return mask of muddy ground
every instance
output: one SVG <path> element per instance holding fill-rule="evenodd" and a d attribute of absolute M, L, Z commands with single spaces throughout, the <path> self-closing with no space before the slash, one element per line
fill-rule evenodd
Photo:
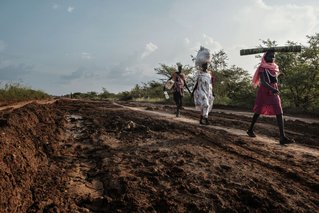
<path fill-rule="evenodd" d="M 176 119 L 173 106 L 122 102 L 118 103 L 103 101 L 80 101 L 63 99 L 43 104 L 32 103 L 13 108 L 0 108 L 0 212 L 228 212 L 319 212 L 319 123 L 309 123 L 299 120 L 286 120 L 287 136 L 296 139 L 296 144 L 284 146 L 278 144 L 278 130 L 274 118 L 261 118 L 256 127 L 257 138 L 250 138 L 244 134 L 251 120 L 248 116 L 219 112 L 215 108 L 210 115 L 210 126 L 198 125 L 198 112 L 188 108 L 182 110 L 182 117 Z"/>

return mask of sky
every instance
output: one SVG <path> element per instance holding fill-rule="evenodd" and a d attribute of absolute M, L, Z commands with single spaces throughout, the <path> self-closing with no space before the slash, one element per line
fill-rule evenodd
<path fill-rule="evenodd" d="M 94 91 L 100 93 L 104 87 L 109 92 L 117 93 L 130 90 L 136 85 L 159 79 L 161 77 L 153 70 L 163 64 L 174 66 L 178 62 L 187 65 L 194 65 L 191 59 L 191 55 L 195 55 L 201 45 L 207 48 L 213 53 L 224 50 L 228 57 L 228 66 L 235 65 L 253 73 L 259 61 L 253 55 L 239 56 L 240 49 L 257 47 L 264 40 L 276 41 L 279 46 L 284 46 L 289 40 L 307 46 L 307 35 L 314 35 L 319 32 L 319 0 L 170 0 L 12 0 L 0 0 L 0 87 L 7 83 L 18 83 L 36 90 L 41 90 L 52 95 L 63 95 L 75 92 L 87 92 Z"/>

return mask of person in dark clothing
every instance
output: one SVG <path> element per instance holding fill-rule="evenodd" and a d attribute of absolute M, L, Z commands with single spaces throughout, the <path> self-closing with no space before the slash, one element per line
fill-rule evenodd
<path fill-rule="evenodd" d="M 175 71 L 168 81 L 171 80 L 175 81 L 174 82 L 173 87 L 173 95 L 174 101 L 176 105 L 176 117 L 179 117 L 180 115 L 180 109 L 181 111 L 183 104 L 184 88 L 185 86 L 189 93 L 191 93 L 186 83 L 186 77 L 182 72 L 182 64 L 178 64 L 178 69 L 176 73 Z M 165 85 L 163 90 L 165 91 Z"/>
<path fill-rule="evenodd" d="M 279 95 L 278 82 L 277 77 L 279 73 L 279 69 L 276 63 L 274 62 L 275 54 L 273 51 L 267 51 L 263 56 L 261 62 L 254 75 L 253 80 L 253 86 L 259 86 L 256 99 L 255 104 L 253 109 L 254 113 L 251 124 L 247 132 L 248 136 L 252 137 L 256 137 L 256 136 L 253 130 L 255 124 L 260 115 L 260 114 L 269 115 L 276 115 L 277 122 L 279 130 L 280 135 L 280 139 L 279 141 L 281 145 L 292 143 L 295 141 L 290 139 L 285 136 L 284 128 L 283 109 L 282 111 L 281 100 Z"/>

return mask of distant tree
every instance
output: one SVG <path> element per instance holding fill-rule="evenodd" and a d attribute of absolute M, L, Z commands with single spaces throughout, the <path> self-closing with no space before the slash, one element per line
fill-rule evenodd
<path fill-rule="evenodd" d="M 218 71 L 220 71 L 227 68 L 228 65 L 227 60 L 228 62 L 228 57 L 224 50 L 221 50 L 217 52 L 212 54 L 212 57 L 210 66 L 213 70 Z"/>
<path fill-rule="evenodd" d="M 319 109 L 318 103 L 319 87 L 319 34 L 312 36 L 307 36 L 308 40 L 308 46 L 303 48 L 301 54 L 289 53 L 278 53 L 276 59 L 279 66 L 283 75 L 280 77 L 282 84 L 282 91 L 283 95 L 287 98 L 287 104 L 293 107 L 301 109 L 305 111 L 310 111 L 315 109 Z M 288 42 L 287 45 L 295 45 L 296 43 L 292 42 Z"/>
<path fill-rule="evenodd" d="M 142 87 L 137 84 L 135 86 L 131 91 L 132 98 L 136 99 L 137 98 L 142 98 L 144 96 L 145 92 Z"/>
<path fill-rule="evenodd" d="M 98 95 L 100 99 L 108 99 L 116 97 L 115 96 L 115 94 L 110 92 L 105 88 L 102 88 L 102 93 L 101 93 Z"/>
<path fill-rule="evenodd" d="M 130 92 L 126 91 L 122 92 L 121 92 L 117 94 L 117 98 L 122 101 L 129 101 L 133 99 L 133 98 Z"/>
<path fill-rule="evenodd" d="M 169 79 L 172 75 L 173 73 L 177 71 L 177 70 L 176 66 L 171 66 L 163 64 L 160 64 L 160 67 L 155 68 L 153 69 L 157 72 L 155 73 L 164 77 L 163 78 L 159 80 L 164 81 L 165 81 Z M 182 69 L 182 72 L 187 76 L 192 73 L 193 69 L 194 68 L 188 65 L 184 65 Z"/>
<path fill-rule="evenodd" d="M 155 73 L 164 77 L 160 79 L 161 83 L 161 87 L 163 90 L 163 84 L 171 77 L 173 73 L 177 71 L 177 67 L 175 65 L 171 66 L 166 65 L 164 64 L 160 64 L 160 67 L 159 67 L 153 69 L 157 72 Z M 191 89 L 193 88 L 195 79 L 194 78 L 194 67 L 193 67 L 189 65 L 184 65 L 182 68 L 182 73 L 184 73 L 186 77 L 186 82 L 189 88 Z M 162 94 L 161 95 L 162 97 Z"/>
<path fill-rule="evenodd" d="M 147 83 L 144 83 L 143 90 L 144 90 L 144 94 L 145 98 L 158 98 L 163 97 L 163 84 L 160 82 L 155 81 L 151 81 Z"/>
<path fill-rule="evenodd" d="M 226 53 L 222 50 L 212 54 L 211 66 L 212 72 L 216 79 L 214 87 L 215 96 L 216 100 L 216 104 L 230 105 L 247 106 L 251 105 L 251 103 L 255 96 L 253 89 L 251 86 L 251 77 L 248 71 L 234 65 L 229 68 L 228 65 L 228 57 Z"/>
<path fill-rule="evenodd" d="M 253 101 L 254 97 L 255 97 L 253 88 L 251 86 L 251 77 L 249 73 L 245 70 L 239 67 L 237 67 L 233 65 L 231 68 L 225 69 L 222 71 L 224 78 L 224 82 L 223 86 L 226 88 L 224 92 L 225 92 L 227 97 L 232 101 L 232 105 L 250 106 Z"/>

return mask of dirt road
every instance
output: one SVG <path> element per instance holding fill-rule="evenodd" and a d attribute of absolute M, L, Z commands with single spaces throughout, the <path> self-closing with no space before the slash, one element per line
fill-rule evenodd
<path fill-rule="evenodd" d="M 295 139 L 297 143 L 287 146 L 278 146 L 278 131 L 275 120 L 267 117 L 260 120 L 256 127 L 257 138 L 249 138 L 244 134 L 251 119 L 244 115 L 237 115 L 224 112 L 212 112 L 210 116 L 211 126 L 198 125 L 198 112 L 187 108 L 183 110 L 181 119 L 174 117 L 174 108 L 170 106 L 123 102 L 119 103 L 69 100 L 60 100 L 45 104 L 31 103 L 16 109 L 8 108 L 0 111 L 0 212 L 257 212 L 269 211 L 290 212 L 319 212 L 319 124 L 293 120 L 286 120 L 287 135 Z"/>

